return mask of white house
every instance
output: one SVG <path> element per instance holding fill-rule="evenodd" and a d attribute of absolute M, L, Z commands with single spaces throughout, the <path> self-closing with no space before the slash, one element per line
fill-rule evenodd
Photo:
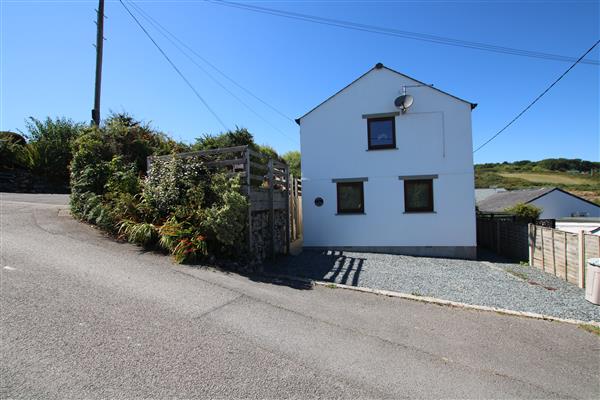
<path fill-rule="evenodd" d="M 377 63 L 376 66 L 297 120 L 300 126 L 303 193 L 304 248 L 324 248 L 463 258 L 474 258 L 476 254 L 474 175 L 472 151 L 471 112 L 477 105 L 456 97 Z M 403 93 L 413 97 L 413 105 L 403 110 L 411 102 L 405 97 L 399 99 L 400 108 L 394 103 Z"/>
<path fill-rule="evenodd" d="M 580 197 L 556 187 L 549 188 L 540 188 L 509 191 L 494 194 L 476 203 L 481 212 L 502 212 L 518 203 L 531 204 L 536 206 L 542 208 L 541 219 L 558 219 L 572 217 L 600 217 L 600 206 Z"/>

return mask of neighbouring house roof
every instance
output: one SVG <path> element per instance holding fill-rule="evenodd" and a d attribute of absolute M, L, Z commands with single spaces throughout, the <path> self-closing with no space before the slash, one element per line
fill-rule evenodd
<path fill-rule="evenodd" d="M 466 103 L 470 105 L 473 110 L 477 105 L 477 103 L 473 103 L 468 101 L 436 88 L 431 85 L 426 84 L 418 80 L 407 75 L 401 73 L 385 66 L 381 63 L 377 63 L 375 66 L 343 88 L 322 102 L 300 117 L 295 120 L 298 125 L 300 124 L 300 120 L 343 91 L 355 83 L 374 70 L 385 69 L 392 72 L 409 79 L 414 81 L 418 84 L 424 85 L 429 87 L 439 92 L 454 98 L 458 100 Z"/>
<path fill-rule="evenodd" d="M 502 192 L 504 192 L 508 191 L 504 188 L 477 188 L 479 189 L 475 189 L 475 194 L 476 202 L 479 202 L 497 193 Z"/>
<path fill-rule="evenodd" d="M 547 188 L 541 188 L 517 190 L 497 193 L 477 202 L 478 210 L 484 212 L 500 212 L 519 203 L 529 203 L 553 191 L 559 191 L 585 202 L 600 207 L 597 204 L 556 187 L 551 187 Z"/>
<path fill-rule="evenodd" d="M 480 211 L 485 212 L 500 212 L 519 203 L 528 203 L 542 196 L 543 196 L 556 189 L 557 188 L 542 188 L 518 190 L 502 192 L 496 193 L 476 203 Z"/>

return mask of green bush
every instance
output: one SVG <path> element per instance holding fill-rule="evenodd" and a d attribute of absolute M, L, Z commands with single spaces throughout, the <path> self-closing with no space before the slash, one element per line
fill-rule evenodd
<path fill-rule="evenodd" d="M 244 256 L 248 203 L 246 198 L 240 191 L 240 178 L 207 170 L 201 159 L 170 157 L 152 160 L 151 173 L 146 177 L 146 156 L 175 153 L 182 148 L 159 132 L 155 132 L 125 115 L 111 116 L 102 127 L 87 128 L 73 143 L 73 159 L 71 165 L 71 209 L 74 216 L 94 224 L 130 242 L 149 248 L 160 248 L 170 253 L 177 262 L 192 262 L 200 260 L 209 254 L 237 258 Z M 243 129 L 219 138 L 206 137 L 204 145 L 211 146 L 226 140 L 241 140 L 252 136 Z"/>
<path fill-rule="evenodd" d="M 201 161 L 190 158 L 183 160 L 173 156 L 166 160 L 154 160 L 152 168 L 152 173 L 145 179 L 143 197 L 150 207 L 156 209 L 158 212 L 157 218 L 164 217 L 168 214 L 173 212 L 180 206 L 194 207 L 202 204 L 204 199 L 204 183 L 208 174 Z"/>
<path fill-rule="evenodd" d="M 537 220 L 543 211 L 542 208 L 529 204 L 519 203 L 511 207 L 505 209 L 506 212 L 516 215 L 516 216 L 530 220 Z"/>
<path fill-rule="evenodd" d="M 43 121 L 30 117 L 26 124 L 28 141 L 24 155 L 24 162 L 28 168 L 32 172 L 37 176 L 41 176 L 56 184 L 67 185 L 69 181 L 69 165 L 72 158 L 71 145 L 82 132 L 83 125 L 66 118 L 47 118 Z"/>

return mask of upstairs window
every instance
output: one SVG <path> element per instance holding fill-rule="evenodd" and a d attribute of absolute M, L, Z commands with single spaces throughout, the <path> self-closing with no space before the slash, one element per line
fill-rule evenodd
<path fill-rule="evenodd" d="M 337 210 L 338 214 L 357 214 L 364 213 L 364 194 L 363 181 L 358 181 L 354 182 L 337 182 Z"/>
<path fill-rule="evenodd" d="M 368 131 L 368 146 L 369 150 L 385 149 L 396 148 L 395 119 L 394 115 L 389 117 L 369 118 L 367 119 Z"/>
<path fill-rule="evenodd" d="M 414 179 L 412 180 L 404 180 L 404 188 L 405 212 L 434 212 L 433 193 L 433 179 Z"/>

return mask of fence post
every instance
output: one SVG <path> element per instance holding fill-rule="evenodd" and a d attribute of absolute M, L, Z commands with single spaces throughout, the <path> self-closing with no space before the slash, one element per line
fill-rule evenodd
<path fill-rule="evenodd" d="M 275 258 L 275 229 L 274 206 L 274 170 L 273 160 L 269 157 L 268 164 L 268 172 L 269 190 L 268 194 L 269 202 L 269 215 L 270 237 L 270 258 L 273 259 Z"/>
<path fill-rule="evenodd" d="M 499 254 L 501 254 L 501 246 L 500 229 L 500 225 L 499 221 L 496 221 L 496 252 Z"/>
<path fill-rule="evenodd" d="M 528 251 L 529 265 L 533 267 L 534 259 L 534 254 L 533 229 L 533 224 L 529 223 L 528 226 L 528 243 L 529 247 Z"/>
<path fill-rule="evenodd" d="M 552 257 L 553 269 L 553 273 L 556 277 L 556 266 L 555 247 L 555 242 L 554 229 L 551 229 L 552 250 Z"/>
<path fill-rule="evenodd" d="M 568 281 L 568 240 L 567 233 L 565 232 L 563 232 L 564 236 L 564 242 L 565 240 L 564 247 L 564 258 L 565 256 L 564 263 L 564 269 L 565 281 Z"/>
<path fill-rule="evenodd" d="M 545 256 L 544 237 L 544 227 L 542 226 L 540 227 L 541 245 L 542 263 L 542 269 L 545 273 L 546 270 L 545 261 Z"/>
<path fill-rule="evenodd" d="M 249 256 L 253 258 L 254 254 L 253 244 L 252 225 L 252 206 L 250 196 L 251 198 L 251 164 L 250 151 L 249 147 L 246 147 L 245 153 L 245 157 L 246 166 L 245 164 L 246 179 L 248 203 L 248 246 Z"/>
<path fill-rule="evenodd" d="M 579 288 L 585 288 L 585 266 L 586 268 L 585 261 L 585 241 L 584 230 L 580 230 L 578 236 L 579 259 L 578 284 Z"/>

